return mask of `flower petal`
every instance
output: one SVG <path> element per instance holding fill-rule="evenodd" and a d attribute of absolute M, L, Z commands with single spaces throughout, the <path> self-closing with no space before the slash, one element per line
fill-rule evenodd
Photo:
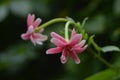
<path fill-rule="evenodd" d="M 66 44 L 61 41 L 61 40 L 54 38 L 52 38 L 51 41 L 52 43 L 59 47 L 64 47 Z"/>
<path fill-rule="evenodd" d="M 30 39 L 30 34 L 27 33 L 23 33 L 21 36 L 21 37 L 23 40 L 27 40 Z"/>
<path fill-rule="evenodd" d="M 41 42 L 47 40 L 47 36 L 45 36 L 42 38 L 43 37 L 36 39 L 36 43 L 40 45 L 44 44 Z"/>
<path fill-rule="evenodd" d="M 68 53 L 65 48 L 62 52 L 62 54 L 60 58 L 62 64 L 66 63 L 68 59 Z"/>
<path fill-rule="evenodd" d="M 67 43 L 65 39 L 61 36 L 58 34 L 54 32 L 51 32 L 51 35 L 52 37 L 62 41 L 62 42 Z"/>
<path fill-rule="evenodd" d="M 32 25 L 30 26 L 29 27 L 27 33 L 30 33 L 28 34 L 33 33 L 34 30 Z"/>
<path fill-rule="evenodd" d="M 82 37 L 82 35 L 80 34 L 76 34 L 75 36 L 71 37 L 71 38 L 68 44 L 71 46 L 73 46 L 78 43 L 79 43 Z"/>
<path fill-rule="evenodd" d="M 40 41 L 38 40 L 37 40 L 36 43 L 40 45 L 44 44 Z"/>
<path fill-rule="evenodd" d="M 70 55 L 77 65 L 78 64 L 80 63 L 80 60 L 76 53 L 73 51 L 72 52 L 71 50 Z"/>
<path fill-rule="evenodd" d="M 37 44 L 42 45 L 43 43 L 41 42 L 47 40 L 47 36 L 37 33 L 33 33 L 31 37 L 30 38 L 33 44 L 36 45 Z"/>
<path fill-rule="evenodd" d="M 79 44 L 78 46 L 81 47 L 83 47 L 86 41 L 87 40 L 82 40 Z"/>
<path fill-rule="evenodd" d="M 38 18 L 33 22 L 32 26 L 33 24 L 34 28 L 35 30 L 41 22 L 41 20 L 42 19 Z"/>
<path fill-rule="evenodd" d="M 41 33 L 34 33 L 33 36 L 33 38 L 39 41 L 43 41 L 47 40 L 47 36 L 45 35 L 39 34 Z"/>
<path fill-rule="evenodd" d="M 81 48 L 83 45 L 84 47 L 84 45 L 86 41 L 87 40 L 82 40 L 81 42 L 73 46 L 73 48 L 79 48 L 77 47 Z"/>
<path fill-rule="evenodd" d="M 71 50 L 73 50 L 77 53 L 81 53 L 85 50 L 87 50 L 85 49 L 89 46 L 87 45 L 85 45 L 85 46 L 81 48 L 81 47 L 72 48 Z"/>
<path fill-rule="evenodd" d="M 73 29 L 71 34 L 71 38 L 76 35 L 76 33 L 75 29 Z"/>
<path fill-rule="evenodd" d="M 59 53 L 63 50 L 62 49 L 61 47 L 55 47 L 57 48 L 52 48 L 47 50 L 46 53 L 47 54 L 54 54 Z"/>
<path fill-rule="evenodd" d="M 31 42 L 35 45 L 34 46 L 36 45 L 36 41 L 31 34 L 30 38 Z"/>
<path fill-rule="evenodd" d="M 35 20 L 35 15 L 33 14 L 34 15 L 28 14 L 27 21 L 27 25 L 28 27 L 33 24 L 34 18 Z"/>

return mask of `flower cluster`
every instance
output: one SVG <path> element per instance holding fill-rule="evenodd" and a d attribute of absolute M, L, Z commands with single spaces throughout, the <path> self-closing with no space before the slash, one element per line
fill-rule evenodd
<path fill-rule="evenodd" d="M 46 54 L 53 54 L 62 53 L 61 57 L 60 58 L 62 64 L 63 62 L 63 64 L 67 62 L 69 54 L 73 60 L 74 60 L 76 64 L 79 64 L 80 62 L 80 60 L 78 56 L 76 55 L 84 51 L 87 47 L 87 45 L 85 45 L 86 40 L 82 40 L 82 34 L 77 34 L 74 28 L 71 33 L 70 39 L 68 40 L 67 40 L 58 34 L 54 32 L 51 32 L 51 36 L 52 36 L 51 42 L 57 46 L 57 47 L 49 49 L 46 52 Z M 43 32 L 44 26 L 42 26 L 43 28 L 38 31 L 40 32 L 35 32 L 36 29 L 38 29 L 38 25 L 41 23 L 41 19 L 39 18 L 38 17 L 35 21 L 35 15 L 33 14 L 34 15 L 29 14 L 27 18 L 27 32 L 22 34 L 21 36 L 23 40 L 31 40 L 31 41 L 34 45 L 39 44 L 41 45 L 43 41 L 47 40 L 47 36 L 42 34 L 41 33 Z M 66 21 L 67 20 L 61 19 L 62 21 Z M 54 20 L 52 20 L 55 22 L 58 22 Z M 60 21 L 59 19 L 58 21 Z M 50 25 L 50 22 L 49 23 Z"/>
<path fill-rule="evenodd" d="M 43 32 L 43 30 L 39 31 L 39 33 L 36 33 L 34 32 L 36 28 L 37 29 L 38 25 L 41 23 L 41 19 L 40 18 L 38 18 L 35 20 L 35 15 L 34 14 L 32 15 L 30 14 L 28 15 L 28 17 L 27 17 L 27 32 L 26 33 L 24 33 L 21 36 L 23 40 L 29 40 L 30 39 L 33 44 L 36 45 L 36 44 L 40 44 L 41 45 L 42 44 L 42 41 L 44 41 L 47 40 L 47 36 L 41 34 Z M 35 20 L 35 21 L 34 21 Z"/>

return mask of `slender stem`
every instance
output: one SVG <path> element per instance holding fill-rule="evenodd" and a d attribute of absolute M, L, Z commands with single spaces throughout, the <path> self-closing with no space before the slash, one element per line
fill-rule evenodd
<path fill-rule="evenodd" d="M 69 39 L 68 28 L 70 24 L 74 24 L 75 26 L 75 23 L 71 21 L 68 21 L 65 25 L 65 40 L 68 41 L 69 41 Z"/>
<path fill-rule="evenodd" d="M 108 62 L 100 56 L 101 52 L 101 48 L 97 45 L 93 39 L 92 37 L 91 39 L 91 43 L 97 52 L 97 55 L 96 53 L 96 52 L 95 52 L 89 47 L 90 50 L 93 55 L 99 60 L 107 66 L 112 69 L 118 73 L 119 73 L 120 69 L 117 67 L 116 67 Z"/>
<path fill-rule="evenodd" d="M 36 32 L 38 32 L 42 29 L 52 24 L 59 22 L 65 22 L 69 21 L 65 18 L 57 18 L 53 19 L 39 26 L 35 31 Z"/>
<path fill-rule="evenodd" d="M 68 28 L 70 24 L 70 21 L 68 21 L 65 25 L 65 40 L 68 41 L 69 41 L 69 39 Z"/>
<path fill-rule="evenodd" d="M 95 42 L 92 38 L 92 41 L 91 42 L 95 49 L 96 49 L 99 53 L 101 49 L 100 48 Z"/>
<path fill-rule="evenodd" d="M 101 52 L 101 48 L 96 44 L 93 38 L 95 36 L 91 36 L 89 39 L 89 41 L 88 45 L 92 44 L 95 49 L 97 52 L 100 57 Z"/>
<path fill-rule="evenodd" d="M 114 66 L 108 62 L 100 56 L 98 55 L 100 54 L 96 54 L 91 48 L 89 48 L 92 54 L 99 60 L 107 66 L 112 69 L 116 71 L 117 72 L 119 72 L 119 69 Z"/>

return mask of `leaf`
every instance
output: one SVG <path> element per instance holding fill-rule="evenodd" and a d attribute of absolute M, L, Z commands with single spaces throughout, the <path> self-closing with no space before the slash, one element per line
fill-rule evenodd
<path fill-rule="evenodd" d="M 89 77 L 83 80 L 113 80 L 115 76 L 116 78 L 117 74 L 115 71 L 114 71 L 110 69 L 109 69 L 102 71 L 96 74 Z"/>
<path fill-rule="evenodd" d="M 104 46 L 106 47 L 102 47 L 101 49 L 104 53 L 109 52 L 116 51 L 120 51 L 120 49 L 118 47 L 114 46 Z"/>

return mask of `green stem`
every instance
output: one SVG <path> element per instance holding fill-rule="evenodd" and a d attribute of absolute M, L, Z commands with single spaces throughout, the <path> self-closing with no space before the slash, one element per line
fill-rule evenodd
<path fill-rule="evenodd" d="M 91 43 L 97 51 L 99 56 L 100 56 L 100 53 L 101 49 L 95 42 L 93 38 L 91 41 Z"/>
<path fill-rule="evenodd" d="M 90 46 L 91 45 L 94 47 L 100 57 L 101 52 L 101 48 L 96 44 L 93 38 L 94 38 L 94 35 L 90 36 L 90 37 L 88 41 L 88 45 Z"/>
<path fill-rule="evenodd" d="M 96 44 L 94 40 L 92 38 L 91 44 L 92 42 L 92 44 L 98 52 L 99 50 L 100 52 L 100 47 Z"/>
<path fill-rule="evenodd" d="M 52 24 L 59 22 L 65 22 L 69 21 L 65 18 L 57 18 L 53 19 L 39 26 L 35 31 L 36 32 L 38 32 L 42 29 Z"/>
<path fill-rule="evenodd" d="M 90 42 L 91 43 L 97 52 L 97 55 L 95 51 L 94 51 L 89 47 L 90 50 L 93 55 L 99 60 L 107 66 L 112 69 L 118 73 L 119 73 L 119 69 L 120 68 L 116 67 L 108 62 L 100 56 L 101 52 L 101 48 L 96 44 L 92 36 Z"/>
<path fill-rule="evenodd" d="M 75 23 L 71 21 L 68 21 L 65 25 L 65 40 L 68 41 L 69 41 L 69 39 L 68 28 L 70 24 L 74 24 L 75 26 Z"/>
<path fill-rule="evenodd" d="M 83 28 L 85 24 L 88 19 L 88 17 L 86 17 L 83 21 L 81 27 L 82 28 Z"/>
<path fill-rule="evenodd" d="M 116 71 L 117 72 L 119 72 L 119 69 L 114 66 L 108 62 L 100 56 L 98 55 L 100 54 L 96 54 L 91 48 L 89 48 L 92 54 L 99 60 L 107 66 L 112 69 Z"/>
<path fill-rule="evenodd" d="M 89 47 L 89 49 L 94 56 L 103 63 L 110 68 L 114 70 L 118 73 L 119 73 L 119 69 L 120 68 L 116 67 L 108 62 L 100 56 L 101 52 L 101 48 L 96 44 L 93 38 L 95 36 L 91 36 L 89 39 L 89 46 L 91 43 L 97 52 L 97 55 L 96 52 L 94 50 Z"/>

